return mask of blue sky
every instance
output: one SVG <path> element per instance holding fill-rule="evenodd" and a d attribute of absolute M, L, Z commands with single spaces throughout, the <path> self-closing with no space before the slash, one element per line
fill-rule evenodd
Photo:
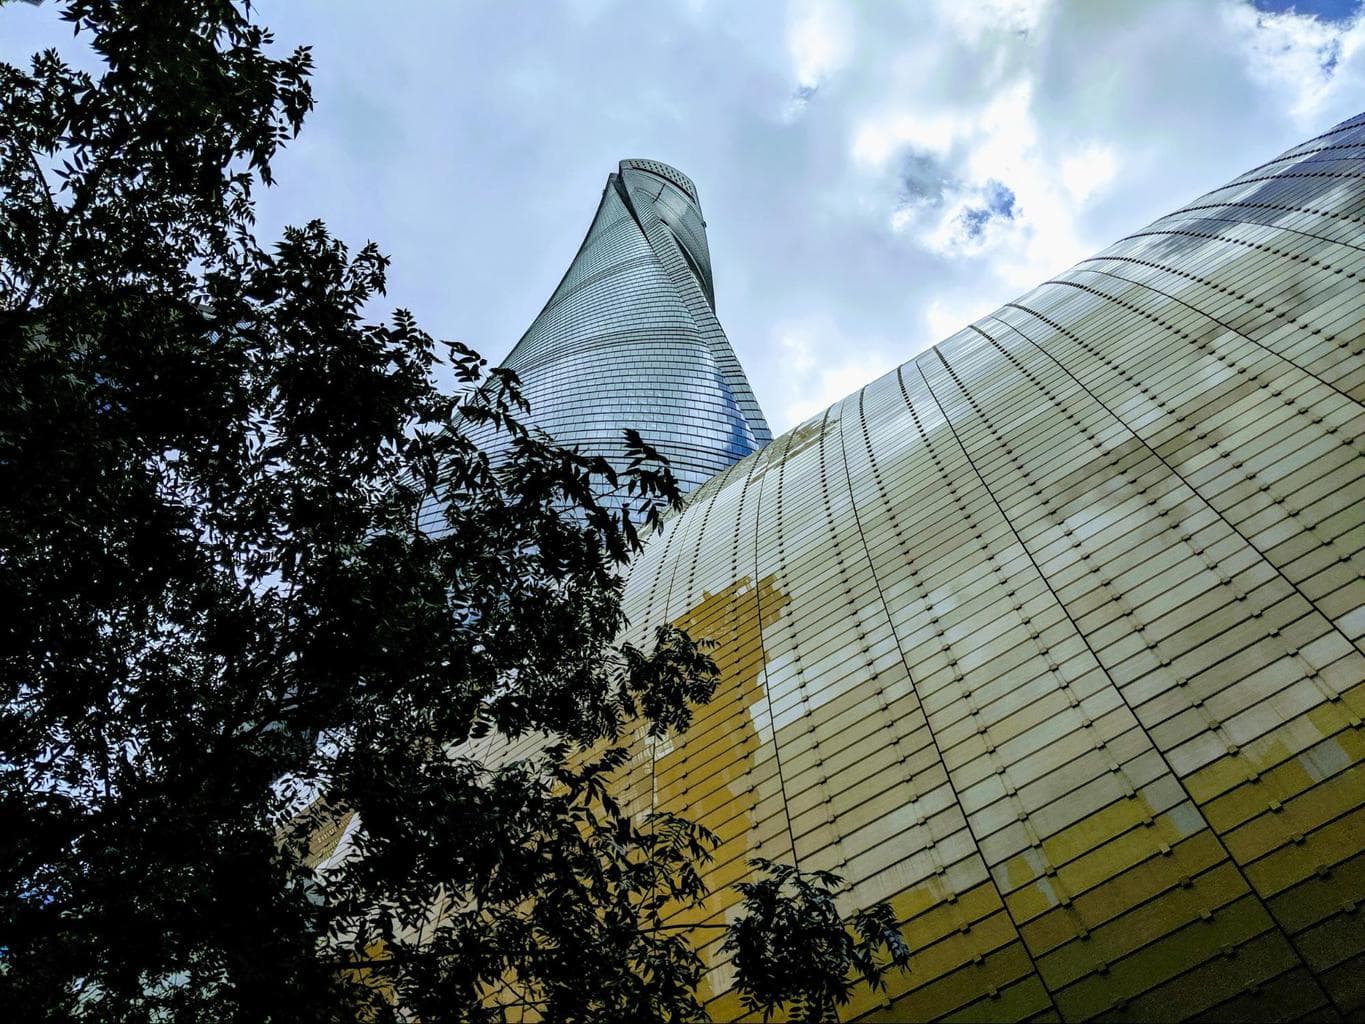
<path fill-rule="evenodd" d="M 318 109 L 275 168 L 280 184 L 260 200 L 262 234 L 318 216 L 354 245 L 374 238 L 393 258 L 389 299 L 412 309 L 431 332 L 465 341 L 494 359 L 508 352 L 554 287 L 582 238 L 607 175 L 622 157 L 653 157 L 676 165 L 696 181 L 709 225 L 719 313 L 775 429 L 783 430 L 1105 244 L 1365 107 L 1365 23 L 1358 0 L 1145 0 L 1139 3 L 1041 0 L 912 0 L 861 4 L 838 0 L 601 0 L 378 3 L 368 0 L 263 0 L 255 5 L 282 45 L 314 45 Z M 0 10 L 0 57 L 11 62 L 70 39 L 50 3 Z"/>

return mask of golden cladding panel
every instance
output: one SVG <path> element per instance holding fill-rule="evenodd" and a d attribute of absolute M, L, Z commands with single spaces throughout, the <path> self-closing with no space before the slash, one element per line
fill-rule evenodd
<path fill-rule="evenodd" d="M 654 804 L 699 817 L 723 838 L 710 878 L 717 885 L 745 876 L 755 853 L 844 874 L 846 911 L 889 898 L 912 950 L 911 970 L 845 1008 L 844 1020 L 1225 1019 L 1361 1012 L 1365 881 L 1365 259 L 1365 120 L 1356 121 L 1265 165 L 1047 282 L 798 427 L 706 486 L 648 547 L 627 585 L 627 611 L 636 627 L 669 620 L 717 641 L 723 688 L 685 739 L 651 748 Z M 709 940 L 708 1010 L 719 1020 L 741 1014 L 728 969 Z M 733 897 L 716 896 L 695 920 L 721 924 L 734 912 Z"/>

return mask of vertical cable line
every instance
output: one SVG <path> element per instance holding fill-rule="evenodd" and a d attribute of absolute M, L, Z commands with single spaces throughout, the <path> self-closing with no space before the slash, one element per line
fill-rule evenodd
<path fill-rule="evenodd" d="M 678 539 L 680 548 L 685 548 L 684 519 L 689 523 L 696 521 L 685 516 L 696 506 L 693 500 L 684 498 L 684 507 L 675 514 L 671 523 L 664 523 L 664 548 L 658 559 L 658 566 L 671 565 L 661 612 L 654 613 L 658 607 L 656 597 L 658 586 L 663 574 L 656 572 L 651 579 L 645 622 L 653 622 L 660 618 L 665 624 L 673 622 L 673 599 L 682 557 L 669 559 L 668 554 L 674 540 Z M 704 497 L 705 504 L 702 511 L 700 524 L 696 527 L 697 541 L 689 564 L 694 573 L 710 514 L 718 498 L 741 463 L 733 463 L 710 481 L 709 491 Z M 649 737 L 650 760 L 650 810 L 658 813 L 659 801 L 657 740 Z M 740 526 L 736 523 L 736 545 Z M 754 470 L 752 461 L 749 467 L 749 475 Z M 699 491 L 692 498 L 703 498 Z M 703 939 L 698 945 L 706 945 Z"/>
<path fill-rule="evenodd" d="M 834 518 L 831 496 L 831 485 L 827 468 L 826 451 L 829 432 L 830 415 L 835 406 L 829 406 L 825 411 L 819 438 L 819 462 L 821 490 L 830 537 L 836 558 L 839 577 L 846 590 L 846 601 L 852 597 L 852 571 L 845 565 L 840 548 L 837 525 Z M 841 411 L 836 420 L 839 426 L 840 441 L 839 445 L 841 453 L 843 449 L 842 410 L 847 401 L 836 403 Z M 857 605 L 855 601 L 851 609 L 853 618 L 857 623 Z M 803 688 L 804 679 L 798 679 L 798 688 Z M 847 480 L 847 462 L 844 456 L 845 478 Z M 870 673 L 873 664 L 869 658 L 867 667 Z M 867 544 L 863 543 L 864 554 L 867 558 Z M 841 839 L 837 836 L 835 842 L 842 846 Z M 819 739 L 815 736 L 815 743 L 818 749 Z M 874 586 L 876 586 L 875 572 L 873 572 Z M 857 527 L 861 539 L 861 526 Z M 839 1015 L 836 1007 L 836 1021 Z M 857 525 L 855 508 L 855 526 Z M 826 797 L 830 796 L 827 788 Z M 865 658 L 867 652 L 863 651 Z M 870 570 L 870 558 L 868 558 Z"/>
<path fill-rule="evenodd" d="M 975 841 L 977 856 L 981 858 L 989 881 L 1014 930 L 1016 939 L 1024 950 L 1034 973 L 1042 984 L 1053 1010 L 1062 1017 L 1052 992 L 1039 971 L 1032 951 L 1024 940 L 1017 921 L 980 849 L 980 843 L 947 764 L 927 711 L 924 710 L 902 640 L 895 626 L 859 516 L 857 496 L 853 488 L 841 415 L 840 420 L 840 448 L 854 522 L 867 563 L 872 574 L 880 605 L 897 648 L 910 685 L 915 694 L 931 743 L 967 829 L 971 832 Z M 901 368 L 897 367 L 896 372 L 903 400 L 909 406 L 909 401 L 901 375 Z M 876 468 L 876 458 L 870 443 L 865 440 L 869 461 Z M 858 392 L 859 414 L 863 415 L 865 387 Z M 883 494 L 883 501 L 894 518 L 896 514 Z"/>
<path fill-rule="evenodd" d="M 738 485 L 738 490 L 731 548 L 730 574 L 732 586 L 739 583 L 738 569 L 743 529 L 743 512 L 751 481 L 759 463 L 765 456 L 756 454 L 744 461 L 748 463 L 743 482 Z M 760 588 L 755 565 L 752 583 L 754 589 L 756 613 L 755 627 L 761 665 L 766 669 L 767 656 L 762 643 L 761 622 Z M 712 503 L 718 499 L 722 491 L 731 486 L 731 477 L 738 475 L 737 468 L 745 463 L 741 462 L 728 467 L 718 481 L 712 484 L 714 492 L 711 498 Z M 694 573 L 701 550 L 705 531 L 699 531 L 692 567 Z M 743 644 L 737 628 L 734 632 L 736 644 Z M 755 754 L 762 743 L 756 743 Z M 706 516 L 711 512 L 708 505 Z"/>
<path fill-rule="evenodd" d="M 786 821 L 793 866 L 799 871 L 799 861 L 795 845 L 794 832 L 782 769 L 777 727 L 774 714 L 765 645 L 763 641 L 763 627 L 761 573 L 759 554 L 760 523 L 763 515 L 763 494 L 773 461 L 777 460 L 778 502 L 773 528 L 778 541 L 779 563 L 778 570 L 780 580 L 785 578 L 785 551 L 783 540 L 781 517 L 782 493 L 787 457 L 792 445 L 793 432 L 789 431 L 785 436 L 781 452 L 767 456 L 768 466 L 759 482 L 759 490 L 754 521 L 754 563 L 755 597 L 757 612 L 757 628 L 759 633 L 764 696 L 768 709 L 774 756 L 784 817 Z"/>
<path fill-rule="evenodd" d="M 657 835 L 652 816 L 658 813 L 657 739 L 646 730 L 646 748 L 649 756 L 650 806 L 651 819 L 649 825 L 651 839 Z M 657 590 L 661 575 L 656 572 L 651 579 L 647 599 L 642 642 L 648 651 L 649 637 L 648 624 L 654 620 L 657 606 Z M 658 559 L 661 565 L 665 563 L 675 535 L 680 532 L 681 522 L 676 520 L 673 525 L 677 529 L 670 529 L 666 523 L 663 527 L 663 548 Z M 670 575 L 663 605 L 662 618 L 666 621 L 668 617 L 672 580 L 677 571 L 674 562 L 674 573 Z"/>
<path fill-rule="evenodd" d="M 730 572 L 731 583 L 738 585 L 741 546 L 744 524 L 744 507 L 750 491 L 750 484 L 761 463 L 768 459 L 767 453 L 757 453 L 745 460 L 748 464 L 743 481 L 738 487 L 731 547 Z M 762 618 L 760 577 L 759 579 L 756 556 L 750 583 L 753 587 L 755 608 L 755 637 L 758 648 L 759 662 L 763 672 L 762 683 L 765 693 L 767 688 L 766 677 L 767 654 L 763 641 L 761 628 Z M 717 496 L 724 487 L 729 486 L 729 478 L 737 473 L 736 468 L 744 463 L 736 463 L 726 470 L 722 483 L 716 485 Z M 761 746 L 761 740 L 755 727 L 755 737 L 754 758 Z M 733 633 L 736 644 L 742 645 L 744 641 L 736 628 Z M 701 536 L 698 540 L 698 554 L 701 548 Z M 748 858 L 748 843 L 746 838 L 746 862 Z M 755 521 L 759 510 L 755 504 Z M 749 775 L 753 770 L 753 766 L 749 767 Z M 757 807 L 755 800 L 755 820 Z"/>
<path fill-rule="evenodd" d="M 672 564 L 662 614 L 663 624 L 671 624 L 675 617 L 673 613 L 673 595 L 681 558 L 674 558 Z M 676 535 L 681 547 L 683 539 L 684 513 L 689 510 L 691 503 L 687 503 L 675 516 L 672 529 L 665 543 L 665 550 L 660 554 L 659 565 L 667 564 L 668 547 Z M 653 809 L 658 810 L 657 741 L 651 741 L 651 798 Z M 698 541 L 691 563 L 694 567 L 706 521 L 720 488 L 716 487 L 708 497 L 701 524 L 697 527 Z M 651 591 L 657 583 L 660 574 L 656 572 L 651 584 Z M 727 467 L 726 476 L 731 471 Z"/>
<path fill-rule="evenodd" d="M 695 584 L 696 566 L 701 555 L 708 521 L 721 493 L 729 486 L 730 480 L 742 463 L 733 463 L 707 484 L 708 491 L 700 522 L 695 527 L 696 545 L 692 547 L 692 556 L 688 563 L 689 568 L 687 590 L 684 598 L 690 603 L 695 593 L 692 589 Z M 673 621 L 673 596 L 677 586 L 677 580 L 683 558 L 679 557 L 673 559 L 673 568 L 669 575 L 669 593 L 662 616 L 668 621 Z M 682 520 L 687 519 L 689 523 L 695 522 L 695 516 L 690 519 L 683 513 L 692 511 L 693 502 L 689 501 L 688 506 L 678 514 L 676 524 L 681 531 Z M 699 937 L 696 943 L 699 950 L 715 939 Z M 736 546 L 741 523 L 736 522 Z M 656 759 L 650 770 L 657 772 L 658 763 Z M 658 785 L 655 781 L 654 796 L 658 800 Z M 680 537 L 680 552 L 687 547 Z M 749 475 L 753 472 L 752 460 L 748 468 Z M 662 555 L 658 562 L 664 564 Z M 743 500 L 743 490 L 741 490 L 741 500 Z M 699 493 L 692 497 L 701 497 Z M 682 614 L 687 614 L 686 608 Z M 696 726 L 695 720 L 692 727 Z"/>
<path fill-rule="evenodd" d="M 1080 630 L 1069 609 L 1057 594 L 1037 563 L 1032 552 L 1022 539 L 973 460 L 968 449 L 961 439 L 929 382 L 922 368 L 917 365 L 934 401 L 939 407 L 965 457 L 1008 526 L 1021 548 L 1025 552 L 1036 571 L 1069 621 L 1075 633 L 1082 641 L 1109 684 L 1128 708 L 1151 748 L 1160 758 L 1165 769 L 1180 787 L 1201 821 L 1217 843 L 1228 863 L 1234 866 L 1247 889 L 1277 929 L 1325 998 L 1344 1019 L 1346 1014 L 1321 984 L 1316 973 L 1308 965 L 1299 949 L 1292 941 L 1276 916 L 1270 912 L 1264 900 L 1246 876 L 1241 864 L 1228 851 L 1221 834 L 1208 822 L 1201 807 L 1188 792 L 1181 777 L 1175 772 L 1168 759 L 1165 751 L 1156 744 L 1145 725 L 1130 705 L 1122 689 L 1117 685 L 1092 645 L 1089 636 Z M 951 369 L 939 349 L 935 348 L 933 352 L 951 375 Z M 1199 964 L 1186 964 L 1181 973 L 1194 969 Z M 992 341 L 989 336 L 973 327 L 981 335 Z M 1108 412 L 1108 408 L 1099 403 L 1100 408 Z"/>

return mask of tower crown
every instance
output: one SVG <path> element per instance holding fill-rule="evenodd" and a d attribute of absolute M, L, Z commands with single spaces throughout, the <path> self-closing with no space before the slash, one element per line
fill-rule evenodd
<path fill-rule="evenodd" d="M 626 159 L 619 162 L 618 172 L 623 175 L 628 171 L 635 170 L 647 172 L 671 182 L 683 190 L 694 203 L 699 203 L 699 197 L 694 183 L 683 173 L 670 165 L 650 159 Z"/>
<path fill-rule="evenodd" d="M 632 427 L 666 456 L 685 494 L 772 439 L 768 425 L 716 315 L 711 259 L 696 186 L 686 175 L 664 162 L 628 158 L 609 177 L 587 234 L 555 291 L 501 365 L 516 372 L 531 407 L 529 421 L 560 443 L 625 468 L 624 430 Z M 490 433 L 478 440 L 495 449 L 506 440 Z"/>

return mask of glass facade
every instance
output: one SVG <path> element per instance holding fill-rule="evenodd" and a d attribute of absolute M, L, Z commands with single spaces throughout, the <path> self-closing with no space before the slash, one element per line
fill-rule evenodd
<path fill-rule="evenodd" d="M 532 408 L 528 420 L 565 445 L 625 466 L 623 429 L 634 428 L 668 458 L 685 494 L 771 440 L 769 428 L 715 313 L 714 286 L 705 226 L 695 187 L 685 175 L 665 163 L 643 160 L 624 160 L 610 177 L 583 243 L 551 298 L 502 364 L 517 373 Z M 483 444 L 496 447 L 504 439 L 489 432 Z"/>
<path fill-rule="evenodd" d="M 862 991 L 843 1019 L 1353 1019 L 1365 1004 L 1365 312 L 1365 116 L 1346 123 L 1183 207 L 989 315 L 727 469 L 701 489 L 632 567 L 626 597 L 634 642 L 666 620 L 718 641 L 724 686 L 681 741 L 639 745 L 626 789 L 632 800 L 694 816 L 723 839 L 708 877 L 716 892 L 696 923 L 724 923 L 754 855 L 840 872 L 851 885 L 845 910 L 890 899 L 915 952 L 886 993 Z M 742 1016 L 714 930 L 697 931 L 712 966 L 705 991 L 716 1020 Z"/>

